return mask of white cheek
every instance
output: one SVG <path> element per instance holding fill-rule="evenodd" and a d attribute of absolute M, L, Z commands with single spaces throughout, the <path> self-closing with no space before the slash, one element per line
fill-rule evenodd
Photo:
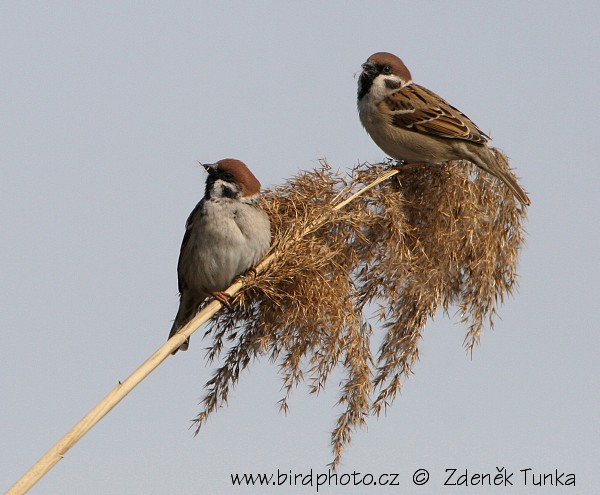
<path fill-rule="evenodd" d="M 382 75 L 378 75 L 374 80 L 369 94 L 370 97 L 377 101 L 379 101 L 385 98 L 398 90 L 399 84 L 403 81 L 395 75 L 390 75 L 386 76 Z M 386 84 L 387 79 L 394 84 L 389 85 L 395 89 L 390 89 Z"/>
<path fill-rule="evenodd" d="M 223 186 L 224 184 L 222 180 L 216 180 L 213 184 L 213 191 L 215 196 L 220 198 L 223 194 Z"/>

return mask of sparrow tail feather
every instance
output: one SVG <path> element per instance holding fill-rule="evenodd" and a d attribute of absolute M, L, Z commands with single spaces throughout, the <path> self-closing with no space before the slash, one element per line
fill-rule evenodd
<path fill-rule="evenodd" d="M 179 329 L 188 322 L 193 315 L 194 306 L 189 304 L 182 300 L 179 307 L 177 314 L 169 334 L 169 339 L 176 334 Z M 184 351 L 188 349 L 189 345 L 189 339 L 180 346 L 180 347 L 171 353 L 174 354 L 179 350 Z"/>
<path fill-rule="evenodd" d="M 522 204 L 527 206 L 531 204 L 530 200 L 527 194 L 520 186 L 513 175 L 509 171 L 507 162 L 504 167 L 499 162 L 497 156 L 493 151 L 486 147 L 485 150 L 486 151 L 484 160 L 478 160 L 476 163 L 479 167 L 502 181 L 511 191 L 514 195 Z"/>

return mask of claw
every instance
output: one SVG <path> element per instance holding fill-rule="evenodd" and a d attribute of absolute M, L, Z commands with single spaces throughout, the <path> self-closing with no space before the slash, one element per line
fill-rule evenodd
<path fill-rule="evenodd" d="M 216 291 L 214 292 L 210 291 L 206 291 L 208 294 L 212 296 L 218 301 L 222 304 L 229 309 L 231 309 L 231 307 L 230 300 L 231 296 L 225 292 L 221 291 Z"/>

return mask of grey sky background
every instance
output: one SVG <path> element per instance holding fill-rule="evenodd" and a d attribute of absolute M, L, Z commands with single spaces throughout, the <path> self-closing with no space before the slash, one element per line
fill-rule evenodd
<path fill-rule="evenodd" d="M 442 486 L 447 467 L 494 474 L 499 466 L 516 473 L 511 493 L 597 493 L 600 488 L 599 233 L 598 160 L 599 3 L 594 1 L 394 2 L 3 2 L 0 8 L 1 106 L 0 255 L 0 324 L 3 330 L 0 363 L 0 488 L 7 489 L 82 416 L 164 342 L 177 308 L 176 263 L 186 217 L 203 194 L 205 175 L 196 162 L 235 157 L 244 160 L 267 188 L 324 158 L 339 169 L 385 157 L 361 128 L 355 107 L 356 73 L 371 52 L 392 51 L 404 59 L 415 81 L 435 91 L 466 113 L 509 155 L 531 197 L 527 245 L 521 255 L 519 292 L 503 305 L 495 330 L 485 332 L 471 359 L 462 346 L 465 328 L 441 313 L 426 329 L 418 365 L 385 418 L 372 418 L 347 449 L 340 472 L 399 473 L 399 487 L 321 487 L 319 493 L 464 493 L 465 488 Z M 206 365 L 199 331 L 188 350 L 168 360 L 88 434 L 30 492 L 36 494 L 88 494 L 315 493 L 308 487 L 231 487 L 230 472 L 324 472 L 330 459 L 329 433 L 337 416 L 337 379 L 318 398 L 308 397 L 304 386 L 294 394 L 288 416 L 279 413 L 275 402 L 282 397 L 277 367 L 265 360 L 253 364 L 231 396 L 229 406 L 217 412 L 196 439 L 188 428 L 212 368 Z M 530 467 L 539 473 L 576 473 L 576 488 L 524 487 L 519 470 Z M 410 479 L 417 468 L 430 470 L 429 484 L 416 488 Z M 497 487 L 478 487 L 477 493 L 500 493 Z"/>

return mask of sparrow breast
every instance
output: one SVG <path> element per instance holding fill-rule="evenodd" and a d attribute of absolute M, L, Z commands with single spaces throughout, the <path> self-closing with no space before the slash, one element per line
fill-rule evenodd
<path fill-rule="evenodd" d="M 225 290 L 236 276 L 246 271 L 259 262 L 269 248 L 271 236 L 269 219 L 265 212 L 254 204 L 225 198 L 203 200 L 197 221 L 197 227 L 191 230 L 189 240 L 181 254 L 182 260 L 181 266 L 184 271 L 181 275 L 195 293 L 207 290 L 216 292 Z"/>

